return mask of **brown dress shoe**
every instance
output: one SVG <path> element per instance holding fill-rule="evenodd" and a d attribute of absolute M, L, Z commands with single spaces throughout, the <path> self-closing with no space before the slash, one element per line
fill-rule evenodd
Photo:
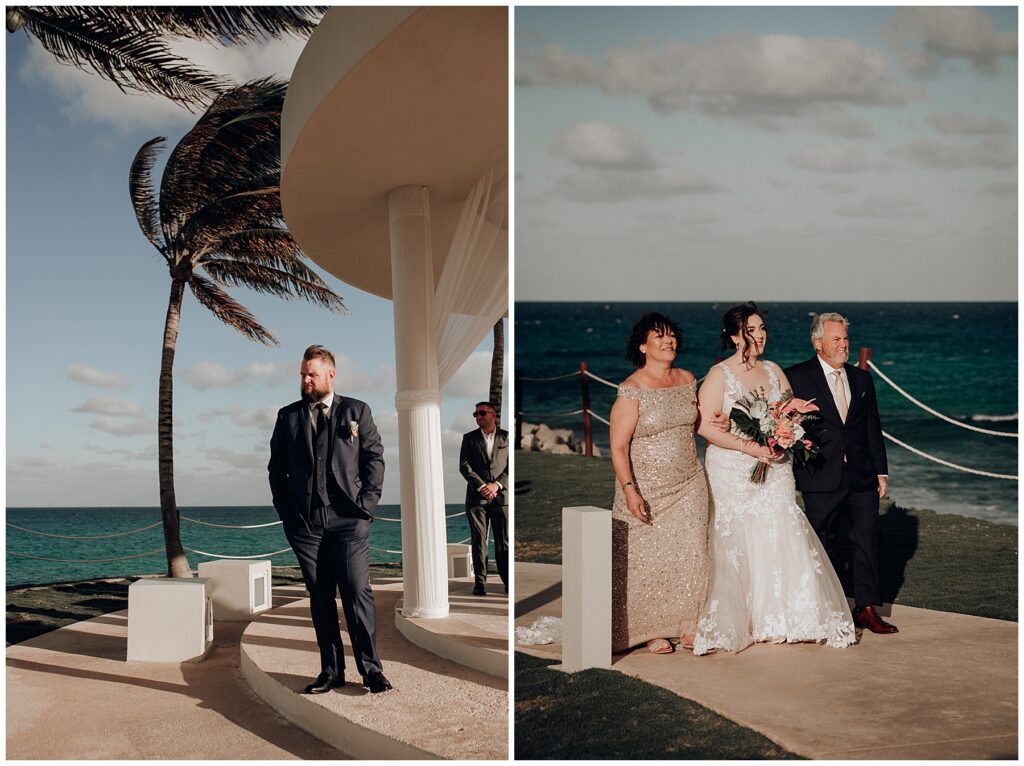
<path fill-rule="evenodd" d="M 853 612 L 854 623 L 857 628 L 865 628 L 874 633 L 881 634 L 889 634 L 898 632 L 898 628 L 882 619 L 873 606 L 856 608 Z"/>

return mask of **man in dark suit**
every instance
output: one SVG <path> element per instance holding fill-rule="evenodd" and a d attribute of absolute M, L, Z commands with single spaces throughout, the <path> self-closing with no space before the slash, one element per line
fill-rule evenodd
<path fill-rule="evenodd" d="M 508 453 L 508 432 L 497 427 L 497 410 L 491 402 L 480 402 L 475 407 L 474 416 L 480 427 L 464 435 L 460 455 L 460 471 L 467 481 L 466 511 L 471 533 L 472 556 L 475 581 L 473 595 L 486 596 L 488 523 L 493 529 L 497 569 L 508 594 L 508 516 L 507 509 Z"/>
<path fill-rule="evenodd" d="M 344 653 L 335 598 L 339 589 L 356 665 L 364 684 L 374 694 L 393 688 L 384 675 L 376 647 L 376 614 L 372 590 L 369 583 L 369 526 L 381 495 L 384 471 L 383 448 L 369 408 L 364 402 L 334 394 L 335 361 L 328 349 L 314 345 L 305 350 L 300 370 L 302 399 L 279 411 L 271 442 L 271 454 L 268 471 L 274 506 L 280 516 L 284 532 L 298 560 L 310 598 L 311 615 L 320 652 L 321 672 L 304 690 L 315 695 L 344 685 Z"/>
<path fill-rule="evenodd" d="M 887 460 L 873 382 L 869 372 L 849 364 L 848 321 L 838 313 L 824 313 L 816 316 L 812 323 L 811 340 L 817 353 L 815 357 L 784 370 L 797 399 L 815 399 L 822 420 L 821 453 L 813 462 L 794 465 L 796 485 L 802 494 L 808 519 L 832 559 L 834 552 L 837 524 L 845 521 L 854 550 L 852 571 L 855 603 L 853 615 L 856 626 L 877 633 L 896 633 L 898 628 L 883 620 L 874 607 L 880 605 L 878 555 L 879 499 L 886 494 L 888 482 Z"/>

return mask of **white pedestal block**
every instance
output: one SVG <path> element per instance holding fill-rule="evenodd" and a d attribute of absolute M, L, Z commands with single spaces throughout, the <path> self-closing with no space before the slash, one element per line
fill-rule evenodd
<path fill-rule="evenodd" d="M 447 574 L 449 579 L 470 577 L 473 575 L 471 555 L 471 546 L 467 544 L 447 544 Z"/>
<path fill-rule="evenodd" d="M 611 540 L 612 536 L 611 511 L 591 506 L 581 507 L 564 507 L 562 513 L 562 664 L 554 667 L 569 673 L 589 668 L 611 668 Z"/>
<path fill-rule="evenodd" d="M 211 645 L 213 638 L 212 604 L 209 581 L 204 578 L 163 578 L 138 580 L 129 587 L 129 617 L 127 655 L 128 661 L 177 662 L 201 659 Z"/>
<path fill-rule="evenodd" d="M 271 568 L 271 561 L 227 560 L 201 562 L 198 567 L 199 576 L 210 580 L 214 619 L 233 621 L 250 620 L 252 616 L 270 608 L 272 603 L 271 588 L 272 581 Z"/>

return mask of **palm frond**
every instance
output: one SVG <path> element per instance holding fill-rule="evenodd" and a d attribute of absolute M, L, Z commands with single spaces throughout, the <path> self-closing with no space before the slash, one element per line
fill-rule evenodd
<path fill-rule="evenodd" d="M 328 7 L 324 6 L 297 7 L 231 6 L 167 6 L 163 7 L 106 7 L 96 10 L 101 12 L 113 23 L 121 24 L 137 30 L 159 30 L 170 35 L 222 44 L 226 41 L 233 44 L 243 42 L 287 36 L 306 37 L 313 31 Z"/>
<path fill-rule="evenodd" d="M 267 345 L 278 345 L 276 338 L 256 320 L 255 316 L 213 283 L 198 274 L 193 274 L 189 282 L 190 289 L 200 303 L 210 310 L 221 321 L 237 330 L 247 337 Z"/>
<path fill-rule="evenodd" d="M 222 231 L 219 241 L 209 247 L 210 257 L 222 257 L 270 266 L 283 269 L 298 276 L 303 275 L 298 269 L 291 271 L 293 263 L 308 271 L 302 260 L 303 256 L 301 249 L 289 231 L 281 226 L 261 225 L 232 231 Z M 200 266 L 204 259 L 200 259 Z"/>
<path fill-rule="evenodd" d="M 339 313 L 344 313 L 346 309 L 341 298 L 331 291 L 315 273 L 307 270 L 306 274 L 308 278 L 301 278 L 287 271 L 249 262 L 224 259 L 213 259 L 203 262 L 202 266 L 212 279 L 221 284 L 246 287 L 258 292 L 271 294 L 288 299 L 295 297 L 302 299 Z"/>
<path fill-rule="evenodd" d="M 218 94 L 231 86 L 230 79 L 209 73 L 174 54 L 162 39 L 159 32 L 111 24 L 107 15 L 85 7 L 47 7 L 33 6 L 14 9 L 19 16 L 19 24 L 60 62 L 93 72 L 110 81 L 123 91 L 128 89 L 160 94 L 192 111 L 197 106 L 210 103 Z"/>
<path fill-rule="evenodd" d="M 275 185 L 243 190 L 216 200 L 192 212 L 174 238 L 174 248 L 199 253 L 213 249 L 228 233 L 278 221 L 282 218 L 279 188 Z"/>
<path fill-rule="evenodd" d="M 205 205 L 241 187 L 247 187 L 253 178 L 280 173 L 279 118 L 287 84 L 277 78 L 267 78 L 249 83 L 220 96 L 175 147 L 165 167 L 160 190 L 161 218 L 175 233 L 186 218 Z M 252 113 L 277 115 L 273 118 L 241 119 Z"/>
<path fill-rule="evenodd" d="M 153 244 L 165 259 L 169 260 L 165 241 L 160 228 L 159 203 L 152 175 L 152 170 L 162 145 L 166 141 L 166 137 L 158 137 L 147 142 L 138 151 L 132 163 L 129 178 L 129 189 L 132 202 L 140 228 L 149 241 Z"/>

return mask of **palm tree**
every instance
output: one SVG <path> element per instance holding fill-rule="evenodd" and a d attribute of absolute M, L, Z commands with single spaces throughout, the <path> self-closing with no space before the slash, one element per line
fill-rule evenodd
<path fill-rule="evenodd" d="M 169 155 L 157 189 L 152 172 L 164 137 L 152 139 L 140 148 L 131 166 L 129 182 L 131 198 L 140 227 L 170 269 L 171 289 L 165 324 L 159 387 L 158 448 L 160 500 L 170 577 L 188 577 L 192 574 L 181 543 L 173 477 L 172 372 L 183 296 L 186 284 L 198 301 L 223 322 L 252 339 L 270 345 L 278 342 L 247 309 L 230 297 L 221 287 L 238 285 L 287 298 L 301 298 L 335 311 L 344 311 L 343 303 L 305 263 L 304 254 L 283 224 L 280 195 L 280 116 L 287 84 L 278 79 L 257 80 L 220 95 Z"/>
<path fill-rule="evenodd" d="M 206 41 L 222 45 L 290 35 L 306 37 L 314 28 L 327 7 L 230 7 L 180 6 L 174 7 L 12 6 L 6 8 L 6 24 L 9 34 L 24 29 L 60 62 L 93 72 L 114 83 L 123 91 L 130 89 L 162 95 L 190 110 L 209 105 L 216 96 L 234 85 L 229 79 L 207 72 L 172 52 L 167 43 L 168 36 Z"/>
<path fill-rule="evenodd" d="M 501 413 L 503 394 L 504 350 L 504 332 L 503 319 L 499 318 L 493 328 L 493 345 L 490 376 L 489 399 L 494 405 L 499 418 Z"/>

